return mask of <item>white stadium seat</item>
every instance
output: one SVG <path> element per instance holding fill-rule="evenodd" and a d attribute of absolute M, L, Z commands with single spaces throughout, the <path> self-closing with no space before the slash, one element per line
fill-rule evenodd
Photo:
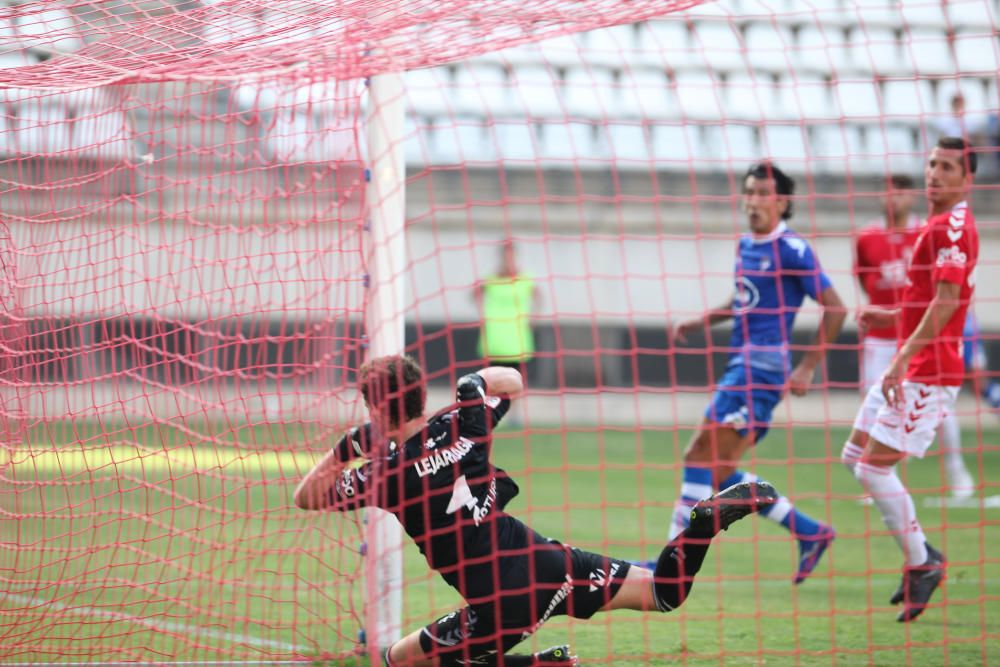
<path fill-rule="evenodd" d="M 616 67 L 632 62 L 637 56 L 638 48 L 638 41 L 636 29 L 630 24 L 609 27 L 588 32 L 583 34 L 588 62 Z"/>
<path fill-rule="evenodd" d="M 866 150 L 873 155 L 884 155 L 882 166 L 889 172 L 900 172 L 913 173 L 919 171 L 922 163 L 922 153 L 914 141 L 915 135 L 914 128 L 892 125 L 884 127 L 877 125 L 871 125 L 866 127 Z"/>
<path fill-rule="evenodd" d="M 993 77 L 1000 68 L 1000 42 L 996 35 L 982 32 L 970 32 L 960 31 L 955 34 L 954 46 L 957 71 L 967 74 L 977 72 Z"/>
<path fill-rule="evenodd" d="M 787 76 L 780 79 L 777 85 L 777 104 L 775 117 L 781 119 L 795 120 L 801 118 L 813 119 L 834 118 L 839 115 L 831 95 L 830 84 L 823 78 L 799 75 L 795 77 Z"/>
<path fill-rule="evenodd" d="M 537 43 L 537 47 L 542 57 L 542 60 L 552 66 L 570 66 L 579 65 L 587 53 L 582 35 L 578 33 L 564 35 L 544 40 Z"/>
<path fill-rule="evenodd" d="M 727 118 L 746 120 L 766 120 L 777 116 L 775 87 L 771 80 L 770 76 L 762 74 L 756 77 L 745 75 L 734 75 L 728 78 L 724 89 L 725 99 L 725 114 Z"/>
<path fill-rule="evenodd" d="M 21 37 L 24 43 L 43 50 L 50 50 L 57 53 L 66 53 L 75 51 L 84 46 L 76 22 L 66 9 L 58 8 L 44 10 L 39 12 L 35 11 L 18 15 L 15 20 L 15 30 Z"/>
<path fill-rule="evenodd" d="M 70 125 L 70 147 L 80 155 L 105 160 L 117 161 L 129 158 L 134 158 L 137 152 L 133 139 L 133 132 L 125 113 L 111 91 L 104 87 L 65 94 L 67 111 L 72 114 L 73 120 Z"/>
<path fill-rule="evenodd" d="M 914 70 L 920 75 L 937 75 L 951 73 L 955 71 L 946 34 L 942 29 L 937 30 L 923 29 L 915 29 L 903 32 L 902 53 L 902 61 L 904 65 Z"/>
<path fill-rule="evenodd" d="M 907 73 L 904 61 L 909 56 L 902 53 L 900 44 L 892 30 L 886 28 L 874 27 L 863 28 L 859 27 L 850 31 L 850 45 L 848 52 L 851 66 L 857 71 L 885 75 L 891 75 L 897 73 Z"/>
<path fill-rule="evenodd" d="M 618 98 L 612 71 L 603 67 L 584 67 L 578 66 L 567 71 L 564 96 L 567 114 L 574 118 L 599 118 L 618 115 Z"/>
<path fill-rule="evenodd" d="M 696 127 L 685 123 L 664 123 L 652 125 L 652 137 L 653 155 L 659 166 L 664 167 L 672 167 L 687 169 L 691 167 L 690 163 L 694 156 L 700 156 L 702 150 Z"/>
<path fill-rule="evenodd" d="M 458 64 L 455 75 L 454 102 L 457 112 L 479 115 L 484 117 L 507 114 L 511 108 L 511 88 L 503 67 L 496 63 L 479 61 L 469 61 Z"/>
<path fill-rule="evenodd" d="M 801 71 L 827 73 L 832 72 L 844 72 L 849 66 L 848 53 L 849 49 L 842 30 L 837 27 L 829 27 L 805 26 L 799 31 L 795 45 L 789 53 L 789 60 L 795 69 Z"/>
<path fill-rule="evenodd" d="M 675 75 L 676 95 L 681 113 L 688 118 L 694 118 L 719 119 L 723 114 L 719 96 L 721 92 L 718 84 L 707 72 L 701 71 L 681 72 Z"/>
<path fill-rule="evenodd" d="M 278 104 L 283 91 L 273 79 L 266 81 L 244 83 L 237 86 L 232 93 L 238 108 L 242 111 L 273 111 Z"/>
<path fill-rule="evenodd" d="M 494 121 L 491 127 L 492 132 L 495 136 L 494 143 L 497 149 L 499 157 L 505 160 L 537 160 L 537 147 L 539 139 L 535 126 L 523 119 L 503 119 Z"/>
<path fill-rule="evenodd" d="M 430 143 L 430 161 L 434 164 L 461 164 L 478 161 L 494 161 L 496 157 L 495 145 L 481 118 L 442 118 L 440 123 L 434 126 Z"/>
<path fill-rule="evenodd" d="M 728 71 L 733 70 L 746 70 L 747 62 L 743 49 L 743 44 L 739 31 L 734 24 L 727 21 L 700 21 L 694 25 L 692 35 L 692 45 L 694 52 L 694 56 L 702 66 L 714 70 Z"/>
<path fill-rule="evenodd" d="M 55 94 L 28 90 L 8 90 L 4 100 L 13 106 L 0 110 L 0 154 L 41 155 L 78 159 L 82 158 L 106 161 L 118 161 L 136 156 L 133 132 L 121 107 L 106 89 L 98 88 L 75 92 Z M 15 112 L 9 115 L 8 108 Z"/>
<path fill-rule="evenodd" d="M 785 72 L 792 63 L 789 57 L 789 52 L 794 44 L 791 32 L 773 25 L 766 21 L 750 23 L 746 28 L 745 38 L 746 50 L 746 62 L 753 71 L 765 70 L 779 72 Z"/>
<path fill-rule="evenodd" d="M 807 128 L 799 124 L 770 124 L 761 127 L 760 144 L 760 157 L 772 158 L 781 166 L 791 171 L 803 171 L 806 167 L 806 161 L 810 153 L 807 138 Z"/>
<path fill-rule="evenodd" d="M 993 0 L 971 0 L 962 2 L 954 1 L 947 4 L 947 14 L 952 27 L 957 30 L 987 31 L 997 26 L 998 9 Z"/>
<path fill-rule="evenodd" d="M 842 115 L 847 118 L 866 119 L 877 123 L 881 113 L 881 109 L 878 86 L 874 80 L 869 79 L 861 80 L 842 80 L 835 82 L 833 89 L 834 95 Z"/>
<path fill-rule="evenodd" d="M 691 37 L 686 24 L 679 20 L 657 20 L 645 22 L 639 27 L 639 46 L 644 58 L 655 64 L 676 69 L 681 69 L 701 63 L 700 54 L 694 53 Z"/>
<path fill-rule="evenodd" d="M 608 143 L 607 149 L 611 157 L 621 167 L 628 167 L 630 161 L 634 167 L 644 167 L 648 169 L 649 165 L 641 163 L 650 161 L 653 156 L 651 150 L 651 130 L 638 123 L 609 123 L 607 127 Z"/>
<path fill-rule="evenodd" d="M 947 19 L 941 2 L 921 0 L 905 0 L 898 3 L 897 7 L 900 14 L 903 29 L 924 28 L 943 30 L 947 24 Z"/>
<path fill-rule="evenodd" d="M 897 0 L 849 0 L 845 5 L 845 10 L 858 25 L 869 28 L 878 27 L 894 27 L 900 25 L 901 18 L 896 7 Z"/>
<path fill-rule="evenodd" d="M 728 123 L 723 125 L 709 125 L 703 127 L 703 149 L 706 156 L 716 161 L 732 165 L 739 169 L 760 157 L 760 149 L 757 142 L 757 132 L 753 126 L 733 123 Z"/>
<path fill-rule="evenodd" d="M 620 83 L 618 110 L 622 117 L 660 118 L 676 117 L 678 112 L 676 99 L 665 69 L 645 69 L 624 70 Z"/>
<path fill-rule="evenodd" d="M 845 173 L 848 169 L 855 170 L 859 165 L 871 162 L 865 153 L 860 127 L 852 124 L 832 124 L 812 127 L 811 142 L 811 148 L 818 170 L 833 173 Z"/>
<path fill-rule="evenodd" d="M 454 104 L 451 93 L 452 88 L 447 69 L 442 67 L 424 68 L 407 71 L 404 76 L 407 104 L 416 114 L 436 116 L 453 113 Z"/>
<path fill-rule="evenodd" d="M 70 137 L 70 128 L 65 101 L 48 97 L 24 100 L 17 104 L 17 117 L 8 119 L 8 131 L 3 138 L 3 152 L 11 154 L 30 155 L 38 155 L 68 158 L 72 149 Z"/>
<path fill-rule="evenodd" d="M 516 111 L 537 117 L 564 115 L 563 104 L 560 93 L 561 84 L 556 75 L 556 71 L 548 67 L 537 65 L 525 65 L 517 67 L 514 71 L 513 106 Z"/>
<path fill-rule="evenodd" d="M 938 109 L 932 84 L 926 79 L 885 80 L 882 90 L 882 113 L 887 118 L 919 123 L 925 116 L 935 113 Z"/>

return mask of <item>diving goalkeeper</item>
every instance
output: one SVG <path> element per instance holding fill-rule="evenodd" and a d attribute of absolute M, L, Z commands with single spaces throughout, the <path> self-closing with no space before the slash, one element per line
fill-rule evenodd
<path fill-rule="evenodd" d="M 406 636 L 385 651 L 383 664 L 417 666 L 575 664 L 576 660 L 565 645 L 527 656 L 508 653 L 555 615 L 589 618 L 597 612 L 621 609 L 673 611 L 685 601 L 714 536 L 734 522 L 775 502 L 777 495 L 769 484 L 754 481 L 735 485 L 692 507 L 690 526 L 663 548 L 653 570 L 630 565 L 627 561 L 574 548 L 542 536 L 504 510 L 519 488 L 504 472 L 489 461 L 493 430 L 523 387 L 519 371 L 504 367 L 489 367 L 458 380 L 456 406 L 425 419 L 426 386 L 422 370 L 409 356 L 390 356 L 371 360 L 360 369 L 359 384 L 371 421 L 351 431 L 303 479 L 294 493 L 295 504 L 302 509 L 344 511 L 375 505 L 394 513 L 432 568 L 463 596 L 468 605 Z M 360 466 L 345 466 L 354 457 L 365 460 Z"/>

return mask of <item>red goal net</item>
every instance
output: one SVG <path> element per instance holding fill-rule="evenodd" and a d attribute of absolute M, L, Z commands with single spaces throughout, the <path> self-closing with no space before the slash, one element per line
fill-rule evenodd
<path fill-rule="evenodd" d="M 999 661 L 996 594 L 1000 451 L 994 405 L 1000 408 L 994 239 L 1000 204 L 997 6 L 993 0 L 767 0 L 591 2 L 376 2 L 208 0 L 0 2 L 0 305 L 0 661 L 8 663 L 232 663 L 350 659 L 451 611 L 462 603 L 404 540 L 401 578 L 381 579 L 382 554 L 362 513 L 309 513 L 292 503 L 294 486 L 365 411 L 354 384 L 362 360 L 396 335 L 428 373 L 430 413 L 453 402 L 455 380 L 491 359 L 519 364 L 529 390 L 495 434 L 493 456 L 522 488 L 507 510 L 545 535 L 578 547 L 638 562 L 657 558 L 686 480 L 683 454 L 725 370 L 732 343 L 725 325 L 676 340 L 670 328 L 732 298 L 735 249 L 748 224 L 742 196 L 747 167 L 767 157 L 797 181 L 792 220 L 851 311 L 867 301 L 856 271 L 856 237 L 881 215 L 890 175 L 910 175 L 919 217 L 925 156 L 941 135 L 961 135 L 976 146 L 980 168 L 970 200 L 983 238 L 975 310 L 979 343 L 947 443 L 899 469 L 929 539 L 948 556 L 950 581 L 918 623 L 898 625 L 889 598 L 899 582 L 900 556 L 891 536 L 839 458 L 861 399 L 863 345 L 853 319 L 827 348 L 806 396 L 781 399 L 767 435 L 746 455 L 742 468 L 770 481 L 803 512 L 838 535 L 808 580 L 795 586 L 801 543 L 772 521 L 746 521 L 714 546 L 686 607 L 671 614 L 601 614 L 587 622 L 552 619 L 523 652 L 567 642 L 587 662 L 609 664 L 845 662 L 951 664 Z M 796 360 L 811 346 L 821 311 L 808 299 L 787 341 Z M 393 196 L 405 200 L 405 225 L 387 235 L 377 222 Z M 373 632 L 371 609 L 389 593 L 402 597 L 389 625 Z M 487 293 L 503 280 L 521 291 L 515 306 L 490 304 Z M 378 98 L 372 82 L 402 72 L 402 90 Z M 958 460 L 971 474 L 971 487 L 950 475 Z"/>

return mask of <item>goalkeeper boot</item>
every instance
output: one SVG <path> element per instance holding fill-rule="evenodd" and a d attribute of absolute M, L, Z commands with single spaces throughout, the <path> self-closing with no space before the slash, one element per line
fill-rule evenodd
<path fill-rule="evenodd" d="M 905 573 L 900 584 L 895 592 L 890 599 L 890 604 L 897 605 L 904 601 L 905 593 L 906 577 Z M 942 564 L 946 564 L 946 560 L 943 554 L 929 544 L 925 542 L 925 546 L 927 550 L 929 560 L 935 560 Z"/>
<path fill-rule="evenodd" d="M 687 531 L 689 535 L 711 537 L 723 530 L 728 530 L 729 526 L 748 515 L 759 511 L 774 504 L 778 499 L 778 493 L 770 483 L 758 481 L 737 483 L 705 500 L 700 501 L 692 508 L 690 524 Z"/>
<path fill-rule="evenodd" d="M 576 655 L 572 654 L 570 647 L 567 645 L 561 645 L 544 650 L 534 654 L 534 665 L 538 667 L 553 665 L 561 667 L 565 667 L 566 665 L 575 666 L 579 666 L 579 661 Z"/>
<path fill-rule="evenodd" d="M 904 569 L 904 609 L 897 617 L 898 622 L 909 622 L 921 615 L 926 608 L 932 595 L 945 578 L 945 562 L 928 555 L 927 561 L 919 566 L 911 566 Z"/>
<path fill-rule="evenodd" d="M 798 538 L 800 556 L 798 569 L 794 580 L 795 584 L 802 583 L 813 571 L 824 553 L 836 537 L 836 531 L 830 526 L 822 526 L 819 534 Z"/>

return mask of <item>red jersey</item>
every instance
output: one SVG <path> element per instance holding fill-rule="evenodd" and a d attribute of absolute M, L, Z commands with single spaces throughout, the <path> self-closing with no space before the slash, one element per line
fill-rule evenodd
<path fill-rule="evenodd" d="M 948 212 L 931 217 L 921 231 L 914 248 L 901 306 L 902 335 L 904 340 L 914 332 L 936 293 L 936 284 L 943 281 L 960 286 L 960 304 L 937 337 L 911 359 L 906 376 L 909 380 L 941 386 L 958 386 L 962 384 L 965 374 L 962 356 L 963 332 L 967 311 L 974 292 L 974 270 L 978 260 L 979 240 L 974 218 L 966 203 L 961 202 Z"/>
<path fill-rule="evenodd" d="M 894 308 L 901 302 L 906 282 L 913 247 L 921 230 L 921 220 L 912 214 L 904 229 L 888 229 L 883 219 L 873 222 L 858 235 L 855 244 L 854 272 L 872 305 Z M 901 333 L 898 324 L 893 327 L 868 329 L 864 335 L 878 338 L 896 340 Z"/>

